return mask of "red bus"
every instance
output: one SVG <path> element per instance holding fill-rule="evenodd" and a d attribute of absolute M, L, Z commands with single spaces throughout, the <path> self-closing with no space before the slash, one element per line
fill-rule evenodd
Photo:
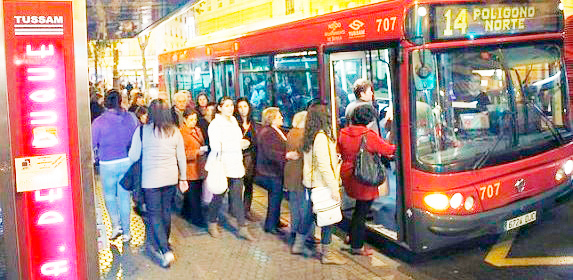
<path fill-rule="evenodd" d="M 245 33 L 238 36 L 160 55 L 163 89 L 170 94 L 185 89 L 195 96 L 201 92 L 210 93 L 212 98 L 223 96 L 246 96 L 251 101 L 256 120 L 264 107 L 273 106 L 281 108 L 287 127 L 295 113 L 306 108 L 309 101 L 317 97 L 331 106 L 335 129 L 345 125 L 344 108 L 356 99 L 351 86 L 358 78 L 365 77 L 373 82 L 376 100 L 381 113 L 393 114 L 392 133 L 399 150 L 388 171 L 390 194 L 374 201 L 367 223 L 369 229 L 413 251 L 424 252 L 488 234 L 498 234 L 540 220 L 543 212 L 568 198 L 571 190 L 573 167 L 573 136 L 563 52 L 563 12 L 558 1 L 426 1 L 387 1 Z M 344 210 L 352 210 L 352 200 L 344 198 Z"/>

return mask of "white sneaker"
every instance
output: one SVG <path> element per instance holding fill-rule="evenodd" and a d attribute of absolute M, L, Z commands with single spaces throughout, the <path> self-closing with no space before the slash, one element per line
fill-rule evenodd
<path fill-rule="evenodd" d="M 122 240 L 125 244 L 126 243 L 130 242 L 132 238 L 130 234 L 126 234 L 122 235 Z"/>
<path fill-rule="evenodd" d="M 168 267 L 173 263 L 175 259 L 174 255 L 172 251 L 169 251 L 163 254 L 164 262 L 163 267 Z"/>

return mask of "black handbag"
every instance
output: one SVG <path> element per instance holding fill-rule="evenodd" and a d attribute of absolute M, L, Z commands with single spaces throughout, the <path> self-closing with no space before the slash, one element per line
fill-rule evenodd
<path fill-rule="evenodd" d="M 366 147 L 367 143 L 366 135 L 364 134 L 362 137 L 361 142 L 360 149 L 355 159 L 355 165 L 353 173 L 355 177 L 359 182 L 373 187 L 377 187 L 384 182 L 386 178 L 385 171 L 385 167 L 383 161 L 382 156 L 378 154 L 369 152 Z"/>
<path fill-rule="evenodd" d="M 142 187 L 141 182 L 142 184 L 142 166 L 143 150 L 142 148 L 140 158 L 136 162 L 132 164 L 119 183 L 125 190 L 129 191 L 133 191 L 140 190 Z M 142 138 L 142 132 L 143 128 L 141 125 L 140 130 L 141 147 L 143 147 Z"/>

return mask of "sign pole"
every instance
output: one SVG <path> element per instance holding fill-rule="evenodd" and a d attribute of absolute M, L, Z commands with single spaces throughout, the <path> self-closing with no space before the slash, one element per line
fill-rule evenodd
<path fill-rule="evenodd" d="M 15 240 L 9 246 L 15 254 L 7 260 L 8 267 L 18 272 L 9 271 L 9 278 L 32 279 L 99 279 L 96 239 L 95 204 L 93 194 L 93 168 L 92 164 L 87 61 L 86 1 L 50 1 L 4 0 L 1 6 L 3 18 L 0 66 L 0 122 L 9 125 L 0 125 L 0 134 L 9 135 L 9 145 L 1 145 L 0 175 L 5 183 L 0 199 L 3 206 L 7 240 Z"/>

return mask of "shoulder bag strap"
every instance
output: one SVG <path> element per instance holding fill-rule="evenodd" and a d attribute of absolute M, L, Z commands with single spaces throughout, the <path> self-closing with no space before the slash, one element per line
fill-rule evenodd
<path fill-rule="evenodd" d="M 332 161 L 332 159 L 330 147 L 330 138 L 329 140 L 327 135 L 327 139 L 328 143 L 327 146 L 329 154 L 329 160 L 332 171 L 335 178 L 336 180 L 336 174 Z M 311 189 L 312 187 L 312 181 L 314 165 L 314 143 L 311 152 Z M 325 135 L 326 137 L 326 133 L 323 132 Z"/>
<path fill-rule="evenodd" d="M 141 150 L 141 154 L 140 156 L 142 160 L 143 158 L 143 127 L 145 126 L 141 125 L 140 128 L 140 134 Z"/>
<path fill-rule="evenodd" d="M 336 174 L 332 161 L 332 159 L 330 147 L 330 138 L 329 140 L 327 136 L 328 144 L 327 144 L 329 155 L 329 159 L 331 168 L 333 172 L 333 174 L 336 180 Z"/>
<path fill-rule="evenodd" d="M 222 161 L 223 148 L 223 144 L 221 140 L 220 144 L 221 142 L 220 148 L 221 146 L 220 152 L 218 154 L 219 161 L 223 162 Z"/>
<path fill-rule="evenodd" d="M 367 137 L 365 132 L 363 135 L 362 133 L 361 140 L 360 148 L 361 152 L 363 150 L 367 150 Z"/>
<path fill-rule="evenodd" d="M 313 142 L 313 147 L 312 147 L 310 152 L 311 156 L 311 184 L 310 188 L 312 189 L 313 188 L 312 183 L 313 185 L 313 177 L 314 161 L 314 144 Z"/>

